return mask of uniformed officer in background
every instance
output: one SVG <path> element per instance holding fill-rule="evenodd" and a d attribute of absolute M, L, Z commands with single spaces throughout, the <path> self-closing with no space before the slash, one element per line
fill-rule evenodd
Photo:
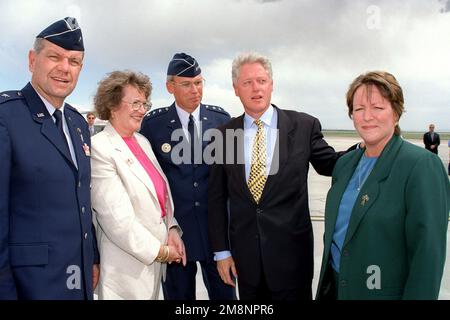
<path fill-rule="evenodd" d="M 75 18 L 67 17 L 50 25 L 37 36 L 33 48 L 29 53 L 29 69 L 32 74 L 31 81 L 21 91 L 0 92 L 0 299 L 92 299 L 98 276 L 98 254 L 92 222 L 90 196 L 90 136 L 85 118 L 63 100 L 75 89 L 83 63 L 84 48 L 81 30 Z"/>
<path fill-rule="evenodd" d="M 234 288 L 223 283 L 218 274 L 215 261 L 209 246 L 207 223 L 207 201 L 209 168 L 202 158 L 202 153 L 207 144 L 202 138 L 204 132 L 209 129 L 217 127 L 227 122 L 230 118 L 229 114 L 220 107 L 201 104 L 204 82 L 200 67 L 194 58 L 184 53 L 176 53 L 168 66 L 166 87 L 169 93 L 174 95 L 175 101 L 170 107 L 158 109 L 149 113 L 143 122 L 141 132 L 151 143 L 154 152 L 161 166 L 169 181 L 173 196 L 175 210 L 174 214 L 182 230 L 188 261 L 185 267 L 179 264 L 168 265 L 166 280 L 163 284 L 163 292 L 166 300 L 195 300 L 196 286 L 197 261 L 200 262 L 204 283 L 211 300 L 230 300 L 235 298 Z M 173 162 L 172 152 L 179 141 L 172 141 L 171 137 L 174 130 L 182 130 L 192 146 L 194 141 L 198 142 L 195 153 L 192 147 L 190 154 L 189 160 L 179 164 Z"/>

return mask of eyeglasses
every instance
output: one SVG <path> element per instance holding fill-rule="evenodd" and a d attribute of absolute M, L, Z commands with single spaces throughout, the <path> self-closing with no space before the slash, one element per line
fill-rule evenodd
<path fill-rule="evenodd" d="M 191 82 L 187 81 L 181 82 L 171 81 L 173 84 L 178 86 L 186 90 L 188 90 L 192 88 L 192 86 L 193 86 L 199 89 L 200 88 L 202 88 L 205 82 L 205 79 L 201 79 Z"/>
<path fill-rule="evenodd" d="M 150 102 L 142 102 L 138 100 L 131 102 L 127 102 L 129 101 L 121 100 L 131 105 L 133 111 L 137 111 L 141 109 L 141 107 L 143 107 L 145 112 L 149 111 L 151 109 L 152 105 L 152 103 Z"/>

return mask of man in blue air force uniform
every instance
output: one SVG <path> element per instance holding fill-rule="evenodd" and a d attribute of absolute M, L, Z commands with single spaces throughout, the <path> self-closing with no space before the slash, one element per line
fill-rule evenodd
<path fill-rule="evenodd" d="M 83 116 L 63 101 L 75 88 L 83 62 L 84 50 L 82 34 L 77 22 L 74 18 L 67 17 L 50 25 L 37 36 L 33 48 L 29 54 L 29 68 L 32 74 L 31 81 L 21 90 L 0 92 L 0 299 L 92 299 L 98 275 L 98 255 L 92 222 L 90 198 L 90 136 L 87 123 Z"/>
<path fill-rule="evenodd" d="M 209 245 L 207 225 L 207 201 L 209 168 L 202 158 L 202 153 L 208 142 L 201 139 L 206 130 L 216 128 L 230 119 L 229 114 L 220 107 L 201 104 L 204 80 L 201 74 L 201 70 L 196 60 L 192 57 L 184 53 L 177 53 L 170 62 L 168 67 L 166 87 L 169 93 L 174 95 L 175 101 L 170 107 L 158 109 L 149 113 L 142 125 L 141 133 L 149 139 L 156 156 L 169 181 L 174 200 L 175 216 L 183 232 L 183 240 L 185 244 L 188 263 L 184 266 L 177 264 L 168 265 L 166 280 L 163 284 L 164 299 L 195 300 L 197 266 L 196 261 L 200 262 L 204 282 L 211 300 L 226 300 L 235 298 L 234 288 L 223 283 L 218 274 Z M 185 150 L 191 157 L 183 158 L 183 163 L 178 164 L 173 161 L 172 152 L 177 150 L 176 146 L 180 140 L 172 141 L 171 136 L 176 129 L 192 145 L 192 150 Z M 193 141 L 198 141 L 194 152 L 194 145 Z"/>

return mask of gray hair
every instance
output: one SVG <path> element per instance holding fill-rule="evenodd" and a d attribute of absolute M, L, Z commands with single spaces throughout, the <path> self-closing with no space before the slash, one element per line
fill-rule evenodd
<path fill-rule="evenodd" d="M 36 38 L 34 42 L 32 50 L 37 54 L 39 54 L 44 48 L 47 40 L 43 38 Z M 82 59 L 84 59 L 84 50 L 82 53 Z"/>
<path fill-rule="evenodd" d="M 233 61 L 232 66 L 232 78 L 233 84 L 236 84 L 240 73 L 240 69 L 244 64 L 259 63 L 267 72 L 271 80 L 273 75 L 272 72 L 272 68 L 271 63 L 268 58 L 258 53 L 254 52 L 245 52 L 247 53 L 242 53 L 237 56 Z"/>
<path fill-rule="evenodd" d="M 33 45 L 33 50 L 38 54 L 42 51 L 45 46 L 45 43 L 43 38 L 36 38 Z"/>
<path fill-rule="evenodd" d="M 169 82 L 175 81 L 174 80 L 174 75 L 167 75 L 166 81 Z"/>

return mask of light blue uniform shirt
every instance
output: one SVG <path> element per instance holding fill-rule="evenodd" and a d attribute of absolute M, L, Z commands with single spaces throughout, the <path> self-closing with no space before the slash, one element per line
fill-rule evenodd
<path fill-rule="evenodd" d="M 278 115 L 276 110 L 271 104 L 269 107 L 260 118 L 264 125 L 264 129 L 266 141 L 266 168 L 267 174 L 269 174 L 278 135 L 277 125 Z M 253 122 L 256 120 L 246 113 L 244 114 L 244 145 L 245 167 L 246 181 L 248 181 L 250 173 L 253 147 L 254 142 L 257 130 L 257 125 Z M 215 252 L 214 260 L 216 261 L 225 259 L 231 256 L 230 251 L 222 251 L 220 252 Z"/>
<path fill-rule="evenodd" d="M 264 129 L 266 141 L 266 171 L 268 176 L 272 164 L 273 154 L 275 147 L 277 136 L 277 125 L 278 115 L 276 111 L 273 107 L 274 106 L 270 106 L 260 118 L 264 125 Z M 257 125 L 253 122 L 256 120 L 247 114 L 245 114 L 244 119 L 244 146 L 245 164 L 246 182 L 249 179 L 251 166 L 253 146 L 255 138 L 257 131 Z"/>
<path fill-rule="evenodd" d="M 184 133 L 188 140 L 189 142 L 190 140 L 190 135 L 188 129 L 188 128 L 190 113 L 186 111 L 180 107 L 175 103 L 176 111 L 181 123 L 183 130 Z M 201 137 L 201 130 L 200 111 L 200 107 L 198 106 L 192 113 L 197 131 L 198 136 Z"/>
<path fill-rule="evenodd" d="M 62 116 L 63 128 L 64 134 L 65 134 L 69 149 L 70 153 L 73 163 L 78 170 L 78 168 L 77 161 L 69 130 L 65 117 L 64 110 L 65 112 L 65 103 L 63 102 L 62 106 L 58 109 L 62 112 L 63 118 Z M 47 110 L 52 117 L 53 121 L 56 122 L 56 118 L 52 115 L 56 109 L 52 104 L 43 97 L 35 90 L 36 92 L 43 102 Z"/>
<path fill-rule="evenodd" d="M 359 194 L 358 187 L 361 188 L 372 170 L 378 158 L 376 157 L 367 157 L 363 155 L 360 160 L 358 165 L 352 177 L 349 182 L 341 200 L 339 208 L 331 246 L 331 263 L 334 270 L 339 273 L 341 253 L 342 248 L 346 235 L 352 211 Z"/>

